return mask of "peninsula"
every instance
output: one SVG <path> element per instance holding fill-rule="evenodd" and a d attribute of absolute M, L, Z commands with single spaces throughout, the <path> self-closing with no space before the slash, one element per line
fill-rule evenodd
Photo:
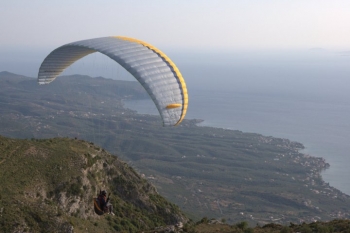
<path fill-rule="evenodd" d="M 154 184 L 161 195 L 178 206 L 195 221 L 205 216 L 211 218 L 224 219 L 228 222 L 247 221 L 253 224 L 301 222 L 325 221 L 337 218 L 350 218 L 350 197 L 324 182 L 320 173 L 329 166 L 324 159 L 314 157 L 301 153 L 302 144 L 288 140 L 233 130 L 197 126 L 198 120 L 186 120 L 177 128 L 164 128 L 159 117 L 139 114 L 123 107 L 123 100 L 147 98 L 146 94 L 138 83 L 80 76 L 60 77 L 53 83 L 43 89 L 37 85 L 35 79 L 17 75 L 6 72 L 0 72 L 0 134 L 7 137 L 31 139 L 61 137 L 84 139 L 104 148 L 124 160 L 142 176 Z"/>

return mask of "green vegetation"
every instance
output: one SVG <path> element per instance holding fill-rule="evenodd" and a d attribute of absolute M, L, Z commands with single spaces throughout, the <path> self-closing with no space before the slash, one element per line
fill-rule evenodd
<path fill-rule="evenodd" d="M 93 145 L 84 141 L 65 138 L 21 140 L 5 138 L 0 136 L 0 153 L 1 157 L 0 172 L 0 232 L 70 232 L 74 227 L 74 232 L 86 232 L 86 230 L 94 232 L 113 232 L 117 231 L 136 232 L 143 230 L 153 229 L 158 226 L 173 224 L 188 221 L 176 206 L 168 202 L 156 192 L 155 188 L 144 179 L 139 176 L 133 169 L 116 157 Z M 114 207 L 115 216 L 109 215 L 100 217 L 94 213 L 92 200 L 101 187 L 112 193 L 111 200 Z M 113 182 L 117 180 L 122 180 L 122 182 Z"/>
<path fill-rule="evenodd" d="M 272 223 L 261 226 L 257 225 L 254 227 L 249 227 L 248 223 L 244 221 L 234 224 L 230 225 L 214 219 L 203 218 L 203 219 L 195 223 L 191 223 L 185 224 L 184 229 L 183 227 L 184 232 L 199 233 L 211 233 L 215 232 L 226 233 L 291 233 L 295 232 L 306 233 L 332 233 L 341 232 L 345 233 L 350 232 L 350 220 L 333 220 L 329 222 L 319 222 L 295 224 L 291 223 L 288 226 L 284 225 L 276 224 Z M 154 231 L 159 233 L 162 232 L 167 232 L 163 230 L 164 231 Z"/>
<path fill-rule="evenodd" d="M 323 181 L 319 173 L 329 165 L 324 160 L 302 154 L 299 150 L 303 148 L 302 144 L 283 139 L 274 138 L 251 133 L 244 133 L 239 131 L 197 126 L 198 120 L 186 120 L 177 128 L 163 128 L 159 116 L 140 115 L 122 107 L 122 100 L 143 98 L 147 96 L 137 82 L 120 82 L 101 78 L 95 79 L 79 76 L 61 77 L 48 86 L 37 86 L 36 80 L 2 72 L 0 76 L 0 85 L 4 88 L 0 89 L 0 134 L 16 138 L 39 138 L 66 137 L 83 139 L 94 143 L 89 145 L 93 148 L 100 146 L 117 155 L 138 171 L 131 171 L 137 177 L 144 177 L 153 183 L 164 197 L 177 205 L 193 219 L 198 222 L 203 215 L 209 218 L 226 219 L 226 223 L 248 222 L 250 226 L 257 224 L 264 225 L 270 223 L 287 225 L 291 222 L 297 223 L 319 221 L 326 221 L 339 218 L 350 218 L 350 197 L 331 187 Z M 109 181 L 115 185 L 119 185 L 117 191 L 128 200 L 132 195 L 135 183 L 127 183 L 127 177 L 121 176 Z M 95 161 L 92 153 L 80 152 L 86 160 L 84 169 L 92 168 Z M 66 189 L 71 189 L 70 195 L 80 195 L 71 181 L 61 187 Z M 91 179 L 103 179 L 103 174 L 99 172 L 86 175 Z M 72 176 L 75 184 L 79 182 L 77 176 Z M 117 171 L 108 171 L 111 177 Z M 45 144 L 50 145 L 50 140 L 44 140 Z M 69 160 L 62 161 L 65 165 Z M 158 202 L 157 207 L 162 207 Z M 55 195 L 54 189 L 51 195 Z"/>

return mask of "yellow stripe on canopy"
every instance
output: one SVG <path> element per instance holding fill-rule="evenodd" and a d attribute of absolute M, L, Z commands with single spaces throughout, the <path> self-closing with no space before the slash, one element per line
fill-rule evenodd
<path fill-rule="evenodd" d="M 181 87 L 183 96 L 183 105 L 182 112 L 181 116 L 179 120 L 175 125 L 177 125 L 181 123 L 181 122 L 184 118 L 186 114 L 188 105 L 188 94 L 186 84 L 182 75 L 177 67 L 169 57 L 161 51 L 152 45 L 137 39 L 121 36 L 117 36 L 114 38 L 116 38 L 133 42 L 137 43 L 149 48 L 150 49 L 156 53 L 168 63 L 172 68 L 176 75 Z M 182 106 L 180 105 L 181 106 L 176 106 L 178 107 Z M 168 108 L 169 104 L 167 107 Z"/>
<path fill-rule="evenodd" d="M 168 109 L 177 108 L 182 106 L 182 104 L 176 103 L 172 104 L 170 104 L 165 107 Z"/>

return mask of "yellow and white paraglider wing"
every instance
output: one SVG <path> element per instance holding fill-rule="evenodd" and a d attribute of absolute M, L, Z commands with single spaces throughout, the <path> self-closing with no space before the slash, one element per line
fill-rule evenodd
<path fill-rule="evenodd" d="M 129 72 L 138 80 L 148 93 L 154 102 L 163 120 L 163 126 L 170 126 L 178 125 L 184 118 L 187 111 L 188 101 L 188 95 L 185 82 L 180 72 L 174 63 L 162 52 L 153 46 L 140 40 L 124 37 L 103 37 L 75 42 L 61 46 L 50 53 L 43 62 L 39 70 L 38 79 L 39 84 L 47 84 L 52 81 L 69 66 L 81 58 L 96 51 L 106 55 L 117 62 Z"/>

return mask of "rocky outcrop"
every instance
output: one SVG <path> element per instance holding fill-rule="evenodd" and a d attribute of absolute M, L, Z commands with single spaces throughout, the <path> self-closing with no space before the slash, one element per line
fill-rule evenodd
<path fill-rule="evenodd" d="M 133 232 L 152 229 L 162 226 L 173 225 L 186 222 L 187 218 L 180 211 L 178 207 L 168 202 L 158 194 L 155 188 L 124 162 L 93 144 L 80 140 L 64 138 L 59 138 L 43 140 L 17 140 L 0 137 L 0 150 L 2 162 L 0 166 L 0 182 L 1 186 L 0 193 L 0 232 L 39 232 L 44 230 L 50 232 L 80 232 L 79 228 L 94 232 L 100 231 L 107 232 L 112 232 L 125 230 Z M 115 210 L 115 215 L 98 216 L 94 212 L 92 201 L 101 188 L 112 194 L 110 198 Z"/>

